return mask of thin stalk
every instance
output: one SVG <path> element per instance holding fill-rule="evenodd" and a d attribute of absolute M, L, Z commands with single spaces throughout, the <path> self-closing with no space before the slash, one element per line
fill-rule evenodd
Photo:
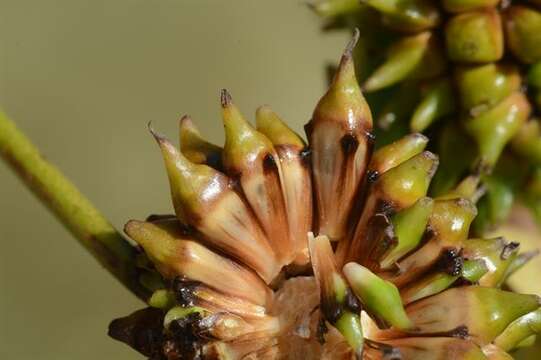
<path fill-rule="evenodd" d="M 0 156 L 5 160 L 24 183 L 56 216 L 95 259 L 132 292 L 140 298 L 145 300 L 148 294 L 138 282 L 135 261 L 136 250 L 125 239 L 75 186 L 58 169 L 43 158 L 37 149 L 31 142 L 1 110 L 0 112 Z"/>

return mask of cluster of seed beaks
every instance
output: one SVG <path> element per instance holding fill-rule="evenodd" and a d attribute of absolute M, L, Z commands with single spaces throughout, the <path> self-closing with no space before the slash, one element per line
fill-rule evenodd
<path fill-rule="evenodd" d="M 472 169 L 481 172 L 488 191 L 478 204 L 479 214 L 473 225 L 476 234 L 481 235 L 494 228 L 508 218 L 513 205 L 518 201 L 529 206 L 541 222 L 541 128 L 539 116 L 541 108 L 541 3 L 537 0 L 442 0 L 438 1 L 416 0 L 315 0 L 313 8 L 333 26 L 351 28 L 360 26 L 363 30 L 363 46 L 358 47 L 362 70 L 363 88 L 369 99 L 382 138 L 393 139 L 410 132 L 428 132 L 442 164 L 432 184 L 431 194 L 437 196 L 449 191 Z"/>
<path fill-rule="evenodd" d="M 110 336 L 125 342 L 152 359 L 422 359 L 443 359 L 451 352 L 458 359 L 494 359 L 531 340 L 541 320 L 539 297 L 500 290 L 506 278 L 527 261 L 531 254 L 518 254 L 517 244 L 501 239 L 469 239 L 469 227 L 477 213 L 475 204 L 481 193 L 478 174 L 466 177 L 456 188 L 433 200 L 426 195 L 438 164 L 438 157 L 424 149 L 428 140 L 421 134 L 411 134 L 374 151 L 371 113 L 355 77 L 352 50 L 358 38 L 358 33 L 346 49 L 329 90 L 318 103 L 307 129 L 308 146 L 267 107 L 258 108 L 255 128 L 244 119 L 225 90 L 221 100 L 226 139 L 223 149 L 204 140 L 186 116 L 180 122 L 180 150 L 151 129 L 163 153 L 176 215 L 151 217 L 145 221 L 129 221 L 124 230 L 141 247 L 140 280 L 151 292 L 147 308 L 111 323 Z"/>

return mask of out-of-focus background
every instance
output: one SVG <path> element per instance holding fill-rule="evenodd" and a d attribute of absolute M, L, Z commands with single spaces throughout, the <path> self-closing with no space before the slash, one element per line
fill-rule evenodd
<path fill-rule="evenodd" d="M 48 158 L 62 169 L 119 229 L 130 218 L 143 219 L 149 213 L 172 212 L 167 181 L 158 149 L 145 128 L 151 119 L 157 129 L 175 140 L 177 121 L 182 114 L 190 114 L 204 133 L 213 141 L 221 143 L 223 138 L 219 109 L 219 90 L 226 86 L 247 117 L 252 117 L 257 106 L 267 102 L 300 132 L 325 86 L 324 64 L 337 60 L 349 36 L 343 33 L 321 34 L 319 20 L 300 0 L 260 1 L 159 0 L 50 0 L 1 0 L 0 8 L 0 106 L 37 145 Z M 0 163 L 0 359 L 138 359 L 138 355 L 127 347 L 108 338 L 105 331 L 110 320 L 143 306 L 107 274 L 25 188 L 4 164 Z"/>
<path fill-rule="evenodd" d="M 227 87 L 247 117 L 253 117 L 257 105 L 268 103 L 300 132 L 325 85 L 324 64 L 337 60 L 348 38 L 347 34 L 321 35 L 319 20 L 300 0 L 271 1 L 139 0 L 1 0 L 0 8 L 0 106 L 39 147 L 48 159 L 60 167 L 119 229 L 130 218 L 143 219 L 150 213 L 172 212 L 167 180 L 159 151 L 146 126 L 151 119 L 155 128 L 176 141 L 177 121 L 182 114 L 190 114 L 204 133 L 212 140 L 221 143 L 223 135 L 219 103 L 219 89 Z M 5 164 L 0 161 L 0 359 L 138 359 L 136 352 L 106 337 L 107 325 L 111 319 L 128 314 L 143 306 L 112 279 L 26 189 Z"/>

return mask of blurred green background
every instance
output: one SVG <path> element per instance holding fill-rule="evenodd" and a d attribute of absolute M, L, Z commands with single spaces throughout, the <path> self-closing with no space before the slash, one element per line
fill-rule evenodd
<path fill-rule="evenodd" d="M 176 140 L 177 120 L 184 114 L 189 113 L 209 138 L 221 144 L 223 138 L 219 104 L 219 89 L 227 87 L 246 116 L 253 117 L 256 106 L 267 103 L 301 131 L 325 85 L 324 63 L 338 59 L 348 37 L 345 33 L 322 37 L 317 17 L 299 0 L 272 1 L 131 0 L 0 0 L 0 106 L 39 147 L 46 157 L 61 168 L 118 228 L 131 218 L 144 219 L 148 213 L 172 212 L 167 180 L 158 148 L 145 127 L 151 119 L 156 129 Z M 108 338 L 106 332 L 110 319 L 128 314 L 142 305 L 112 279 L 23 186 L 0 160 L 0 355 L 3 359 L 138 359 L 138 355 L 123 345 Z"/>
<path fill-rule="evenodd" d="M 190 114 L 204 133 L 213 141 L 221 143 L 223 138 L 218 96 L 220 88 L 227 87 L 246 115 L 251 117 L 258 105 L 268 103 L 300 132 L 325 86 L 324 64 L 337 60 L 348 38 L 347 34 L 321 34 L 319 21 L 300 0 L 253 1 L 153 0 L 48 0 L 0 0 L 0 105 L 33 140 L 47 157 L 62 169 L 119 229 L 130 218 L 143 219 L 147 214 L 172 212 L 167 181 L 158 149 L 145 128 L 151 119 L 156 129 L 175 139 L 177 120 L 184 114 Z M 4 164 L 0 162 L 0 341 L 0 359 L 137 359 L 138 355 L 125 346 L 108 338 L 106 332 L 110 319 L 128 314 L 142 305 L 108 275 L 34 198 Z"/>

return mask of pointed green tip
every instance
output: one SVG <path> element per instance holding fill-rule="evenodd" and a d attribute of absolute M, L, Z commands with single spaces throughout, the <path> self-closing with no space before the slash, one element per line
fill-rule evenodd
<path fill-rule="evenodd" d="M 192 119 L 189 115 L 183 115 L 179 121 L 179 130 L 181 134 L 184 133 L 191 133 L 196 135 L 200 135 L 199 131 L 195 125 Z"/>
<path fill-rule="evenodd" d="M 353 52 L 359 40 L 360 32 L 358 28 L 355 28 L 352 37 L 348 43 L 342 55 L 339 66 L 335 75 L 332 83 L 331 88 L 339 87 L 340 88 L 354 87 L 358 88 L 360 93 L 360 88 L 357 81 L 355 73 L 355 65 L 353 59 Z"/>
<path fill-rule="evenodd" d="M 304 141 L 293 131 L 286 124 L 268 105 L 263 105 L 256 110 L 256 126 L 257 130 L 269 138 L 274 145 L 293 145 L 299 147 L 304 147 Z"/>
<path fill-rule="evenodd" d="M 351 262 L 344 265 L 343 272 L 349 284 L 362 303 L 369 314 L 383 320 L 387 323 L 401 330 L 411 329 L 413 324 L 406 314 L 399 292 L 395 285 L 379 277 L 368 269 L 354 262 Z"/>
<path fill-rule="evenodd" d="M 166 231 L 151 223 L 135 220 L 131 220 L 125 225 L 124 229 L 125 233 L 133 240 L 143 248 L 153 263 L 164 263 L 171 254 L 173 240 L 171 237 Z"/>

